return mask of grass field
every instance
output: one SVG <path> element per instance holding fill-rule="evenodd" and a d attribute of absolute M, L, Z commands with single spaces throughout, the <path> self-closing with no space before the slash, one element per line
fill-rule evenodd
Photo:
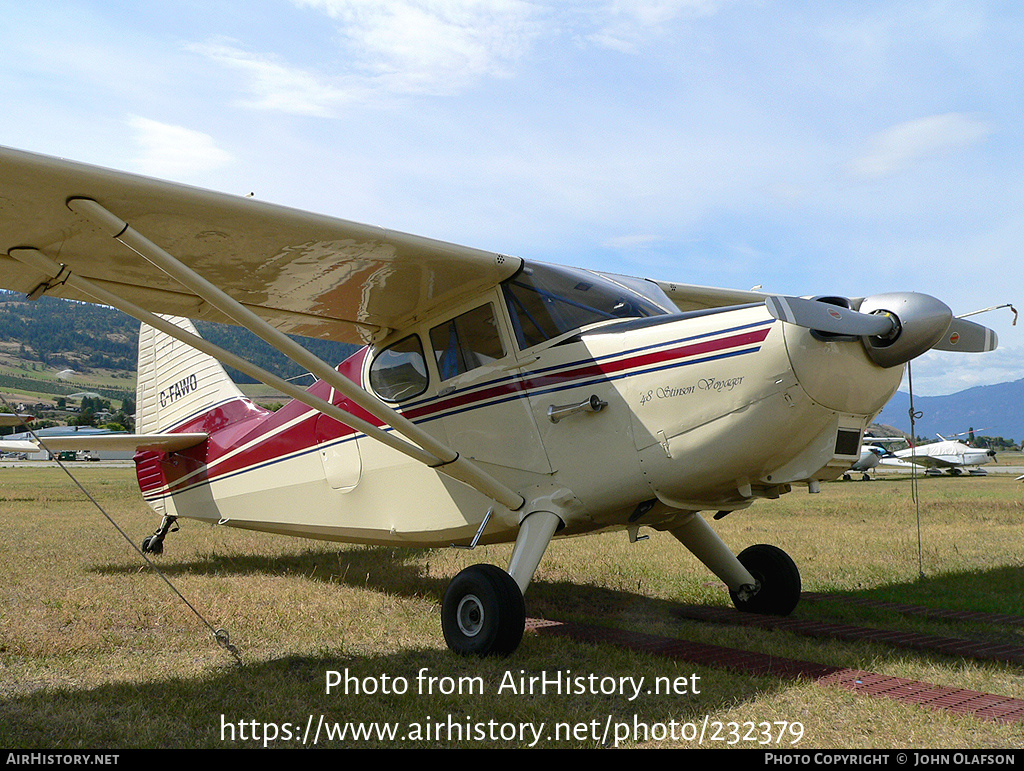
<path fill-rule="evenodd" d="M 624 747 L 696 746 L 693 741 L 662 739 L 657 727 L 710 721 L 801 724 L 799 748 L 1021 748 L 1024 729 L 912 707 L 801 681 L 757 677 L 529 633 L 511 658 L 484 661 L 460 659 L 447 652 L 440 632 L 439 602 L 447 582 L 462 567 L 481 560 L 505 565 L 509 546 L 464 551 L 374 548 L 289 539 L 183 521 L 155 562 L 181 598 L 57 468 L 0 468 L 0 560 L 0 746 L 12 748 L 147 748 L 298 747 L 308 721 L 397 727 L 401 738 L 320 738 L 319 747 L 524 747 L 534 743 L 530 730 L 544 728 L 541 747 L 595 747 L 608 720 L 632 727 Z M 771 542 L 787 550 L 801 567 L 805 591 L 844 593 L 942 608 L 988 611 L 1024 616 L 1024 485 L 1007 477 L 921 479 L 921 555 L 915 509 L 905 477 L 825 485 L 818 496 L 797 491 L 714 523 L 736 551 L 752 543 Z M 672 537 L 658 533 L 634 545 L 618 533 L 553 542 L 526 597 L 528 616 L 585 621 L 1024 699 L 1024 667 L 984 663 L 861 643 L 826 642 L 775 632 L 684 621 L 671 612 L 676 603 L 728 604 L 728 594 Z M 965 638 L 1024 644 L 1021 626 L 937 623 L 831 601 L 799 605 L 796 615 Z M 132 468 L 77 467 L 74 473 L 135 544 L 159 523 L 138 496 Z M 523 694 L 501 687 L 522 677 L 567 672 L 581 677 L 667 679 L 687 684 L 684 694 Z M 324 687 L 330 672 L 350 675 L 349 693 Z M 211 629 L 226 628 L 238 656 L 216 644 Z M 709 741 L 704 746 L 767 748 L 752 741 Z M 448 737 L 449 720 L 470 735 L 459 741 Z M 574 727 L 575 735 L 554 737 L 558 724 Z M 656 729 L 645 738 L 633 725 Z M 777 746 L 790 748 L 788 733 Z"/>

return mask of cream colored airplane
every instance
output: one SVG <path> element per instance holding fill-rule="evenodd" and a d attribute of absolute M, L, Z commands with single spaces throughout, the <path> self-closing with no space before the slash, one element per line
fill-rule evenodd
<path fill-rule="evenodd" d="M 114 306 L 140 320 L 137 435 L 106 440 L 136 447 L 137 477 L 146 502 L 164 519 L 142 547 L 156 553 L 179 516 L 235 527 L 345 542 L 438 547 L 514 543 L 506 569 L 481 563 L 454 577 L 442 601 L 442 629 L 449 647 L 462 654 L 508 654 L 519 645 L 525 622 L 524 594 L 552 537 L 619 529 L 634 543 L 642 527 L 669 532 L 726 584 L 738 609 L 787 615 L 799 601 L 801 576 L 790 557 L 772 545 L 756 544 L 735 555 L 700 512 L 732 513 L 801 485 L 813 493 L 858 460 L 863 431 L 898 388 L 906 362 L 929 349 L 987 351 L 997 344 L 991 330 L 957 318 L 935 298 L 912 293 L 809 299 L 645 280 L 545 264 L 13 150 L 0 150 L 0 285 L 36 298 L 44 294 Z M 199 338 L 187 318 L 242 324 L 319 378 L 307 391 Z M 247 400 L 220 366 L 225 363 L 279 389 L 294 400 L 272 413 Z M 311 355 L 285 333 L 362 343 L 364 349 L 335 368 Z"/>

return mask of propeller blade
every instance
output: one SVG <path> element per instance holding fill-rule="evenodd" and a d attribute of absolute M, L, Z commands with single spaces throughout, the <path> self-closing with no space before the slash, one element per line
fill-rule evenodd
<path fill-rule="evenodd" d="M 954 317 L 942 338 L 932 347 L 938 350 L 964 352 L 988 352 L 996 349 L 998 345 L 998 336 L 994 331 L 979 324 Z"/>
<path fill-rule="evenodd" d="M 878 314 L 867 314 L 821 301 L 787 296 L 776 296 L 766 297 L 765 304 L 770 314 L 777 319 L 799 326 L 822 332 L 853 336 L 886 336 L 894 330 L 895 322 L 889 316 Z"/>

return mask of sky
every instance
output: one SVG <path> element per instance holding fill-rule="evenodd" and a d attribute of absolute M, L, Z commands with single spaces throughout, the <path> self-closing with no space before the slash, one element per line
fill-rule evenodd
<path fill-rule="evenodd" d="M 0 144 L 227 192 L 521 257 L 684 283 L 794 294 L 860 297 L 890 291 L 920 291 L 941 298 L 958 315 L 1009 303 L 1024 311 L 1024 5 L 1004 2 L 717 0 L 254 0 L 248 2 L 79 0 L 21 3 L 6 0 L 0 6 Z M 1001 349 L 985 355 L 929 353 L 913 362 L 914 393 L 934 395 L 1024 378 L 1024 325 L 1006 308 L 971 317 L 999 333 Z"/>

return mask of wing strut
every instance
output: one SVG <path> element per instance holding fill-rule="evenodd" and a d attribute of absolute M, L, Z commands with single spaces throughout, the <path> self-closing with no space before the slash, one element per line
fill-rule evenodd
<path fill-rule="evenodd" d="M 518 510 L 526 502 L 520 495 L 374 397 L 337 371 L 143 236 L 92 199 L 76 198 L 68 201 L 69 208 L 166 273 L 205 301 L 325 382 L 370 414 L 418 446 L 413 446 L 372 425 L 289 384 L 283 389 L 284 381 L 204 341 L 193 336 L 100 288 L 35 250 L 12 250 L 12 257 L 22 257 L 24 252 L 30 252 L 46 260 L 47 273 L 57 281 L 70 283 L 103 302 L 114 306 L 145 322 L 218 358 L 227 353 L 231 360 L 220 359 L 295 398 L 296 390 L 302 393 L 300 401 L 466 484 L 512 511 Z M 311 399 L 320 403 L 315 406 L 309 403 Z"/>
<path fill-rule="evenodd" d="M 60 280 L 90 296 L 102 304 L 109 305 L 167 334 L 270 386 L 320 412 L 429 466 L 438 464 L 440 460 L 417 446 L 406 442 L 398 437 L 330 403 L 199 336 L 186 331 L 164 318 L 154 314 L 106 290 L 87 279 L 66 271 Z M 46 274 L 64 270 L 61 266 L 36 249 L 12 249 L 9 256 Z"/>

